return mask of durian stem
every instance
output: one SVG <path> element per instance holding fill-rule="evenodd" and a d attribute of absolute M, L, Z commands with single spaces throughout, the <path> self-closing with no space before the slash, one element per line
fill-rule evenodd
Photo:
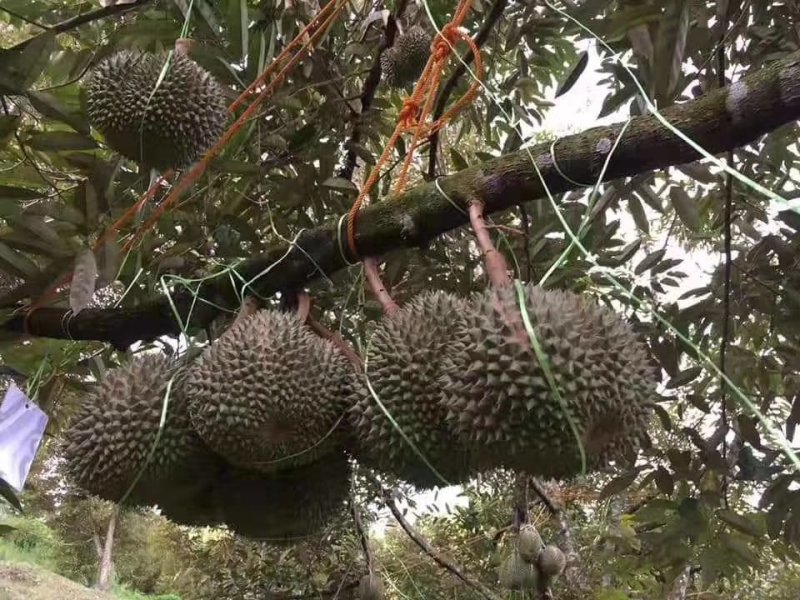
<path fill-rule="evenodd" d="M 393 300 L 383 284 L 379 271 L 376 259 L 369 257 L 364 259 L 364 271 L 370 287 L 373 293 L 379 302 L 385 314 L 391 314 L 400 308 Z"/>
<path fill-rule="evenodd" d="M 296 312 L 298 320 L 302 323 L 306 323 L 310 320 L 311 306 L 311 299 L 307 292 L 302 291 L 297 294 L 297 305 Z"/>
<path fill-rule="evenodd" d="M 339 349 L 350 362 L 358 373 L 363 372 L 363 361 L 359 354 L 355 351 L 349 343 L 340 336 L 327 328 L 323 325 L 311 317 L 305 322 L 318 336 L 331 341 L 334 346 Z"/>
<path fill-rule="evenodd" d="M 497 288 L 511 285 L 512 281 L 508 273 L 507 263 L 492 241 L 484 219 L 484 208 L 483 203 L 477 200 L 472 200 L 469 206 L 469 214 L 470 222 L 476 237 L 478 245 L 484 256 L 484 262 L 488 278 L 492 285 Z"/>
<path fill-rule="evenodd" d="M 234 322 L 237 322 L 244 318 L 251 316 L 257 312 L 259 308 L 259 302 L 254 296 L 246 296 L 242 302 Z"/>
<path fill-rule="evenodd" d="M 174 45 L 174 49 L 176 53 L 188 56 L 194 44 L 194 40 L 190 38 L 177 38 Z"/>

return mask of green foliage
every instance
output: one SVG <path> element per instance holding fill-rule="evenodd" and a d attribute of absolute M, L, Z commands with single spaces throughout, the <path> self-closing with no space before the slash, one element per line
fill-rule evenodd
<path fill-rule="evenodd" d="M 800 411 L 800 280 L 796 258 L 800 249 L 800 218 L 735 180 L 729 190 L 724 172 L 706 160 L 652 172 L 554 196 L 525 199 L 520 208 L 492 217 L 500 246 L 521 279 L 576 291 L 599 299 L 633 322 L 663 373 L 662 395 L 648 445 L 633 468 L 559 484 L 578 555 L 581 586 L 558 582 L 557 598 L 662 598 L 689 567 L 691 597 L 795 598 L 800 579 L 800 491 L 785 446 L 796 446 Z M 64 0 L 8 0 L 0 12 L 0 315 L 3 320 L 72 271 L 78 257 L 147 189 L 152 175 L 114 153 L 87 123 L 82 76 L 99 61 L 119 50 L 161 51 L 186 32 L 196 41 L 192 56 L 236 98 L 313 16 L 312 2 L 209 0 L 150 2 L 122 16 L 90 21 L 57 35 L 50 27 L 94 10 L 97 4 Z M 173 210 L 127 254 L 113 244 L 96 255 L 99 276 L 93 304 L 137 311 L 156 295 L 193 289 L 189 279 L 212 276 L 236 279 L 235 264 L 307 229 L 333 222 L 349 208 L 355 188 L 383 150 L 404 102 L 400 93 L 380 87 L 368 110 L 357 103 L 384 36 L 382 15 L 349 6 L 309 59 L 303 59 Z M 452 172 L 560 136 L 543 117 L 552 106 L 569 109 L 561 130 L 581 128 L 572 115 L 621 121 L 645 111 L 635 79 L 659 108 L 685 102 L 720 85 L 718 44 L 724 39 L 725 73 L 734 80 L 798 49 L 796 7 L 787 2 L 585 0 L 571 3 L 509 1 L 482 49 L 488 90 L 443 132 L 436 173 Z M 280 551 L 218 531 L 186 532 L 150 514 L 130 513 L 120 519 L 116 552 L 116 576 L 127 588 L 152 593 L 178 592 L 184 600 L 257 597 L 277 591 L 314 597 L 366 572 L 356 535 L 349 529 L 330 532 L 319 545 Z M 97 568 L 96 536 L 104 532 L 111 506 L 81 499 L 61 486 L 56 449 L 48 441 L 22 500 L 34 518 L 19 518 L 0 539 L 0 555 L 46 564 L 82 583 L 93 583 Z M 442 517 L 422 506 L 417 526 L 435 545 L 487 585 L 495 585 L 498 554 L 516 502 L 513 477 L 492 472 L 465 491 L 466 503 Z M 51 416 L 51 430 L 56 436 L 101 368 L 119 362 L 114 350 L 100 343 L 26 338 L 11 333 L 0 340 L 2 365 L 23 378 L 39 377 L 37 401 Z M 400 304 L 432 287 L 465 296 L 485 287 L 470 234 L 458 230 L 424 248 L 386 254 L 384 279 Z M 392 597 L 469 599 L 471 592 L 436 566 L 393 528 L 376 545 L 379 567 Z M 363 349 L 381 311 L 352 268 L 311 284 L 317 312 Z M 731 154 L 736 171 L 785 197 L 796 196 L 798 123 L 792 123 Z M 405 28 L 432 16 L 440 28 L 456 3 L 440 0 L 424 4 L 386 2 L 388 10 L 410 4 L 401 20 Z M 559 539 L 560 526 L 530 493 L 526 498 L 545 540 Z M 474 35 L 491 9 L 490 2 L 476 2 L 466 26 Z M 574 229 L 599 267 L 569 244 L 563 223 Z M 360 161 L 353 184 L 341 171 L 348 150 Z M 397 169 L 382 175 L 373 203 L 390 191 Z M 723 355 L 732 385 L 724 385 L 704 356 L 718 366 Z M 725 270 L 726 221 L 730 221 L 730 284 Z M 207 332 L 189 328 L 185 341 L 206 342 Z M 450 103 L 467 90 L 468 78 L 461 78 Z M 575 20 L 593 30 L 609 47 L 600 46 Z M 68 306 L 66 287 L 49 301 Z M 374 490 L 359 486 L 364 499 L 374 499 Z M 404 144 L 389 163 L 399 162 L 407 148 Z M 426 148 L 417 164 L 427 171 Z M 630 294 L 609 283 L 612 274 Z M 664 321 L 654 319 L 648 308 L 656 307 Z"/>

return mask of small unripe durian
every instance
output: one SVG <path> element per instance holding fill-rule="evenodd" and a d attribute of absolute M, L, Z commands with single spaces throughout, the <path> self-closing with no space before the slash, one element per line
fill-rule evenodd
<path fill-rule="evenodd" d="M 536 567 L 525 562 L 516 550 L 501 564 L 499 571 L 499 581 L 501 586 L 510 590 L 533 590 L 537 587 L 538 577 Z"/>
<path fill-rule="evenodd" d="M 517 550 L 521 557 L 526 563 L 535 564 L 543 547 L 543 542 L 541 537 L 536 528 L 531 524 L 523 524 L 520 529 L 517 540 Z"/>
<path fill-rule="evenodd" d="M 560 575 L 564 570 L 566 566 L 566 558 L 563 552 L 555 545 L 547 545 L 541 552 L 538 559 L 538 565 L 540 573 L 545 577 L 551 579 Z"/>
<path fill-rule="evenodd" d="M 85 85 L 88 118 L 92 125 L 103 134 L 109 146 L 122 155 L 147 167 L 161 170 L 184 167 L 198 159 L 222 134 L 227 117 L 226 102 L 221 88 L 210 74 L 182 52 L 173 52 L 166 70 L 167 55 L 123 50 L 105 59 L 93 70 Z"/>

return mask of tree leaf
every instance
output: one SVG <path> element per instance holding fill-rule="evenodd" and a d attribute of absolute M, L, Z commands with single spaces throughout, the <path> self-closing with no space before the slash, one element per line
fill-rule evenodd
<path fill-rule="evenodd" d="M 325 180 L 321 185 L 325 187 L 350 194 L 358 194 L 358 188 L 348 179 L 340 177 L 332 177 Z"/>
<path fill-rule="evenodd" d="M 21 119 L 21 115 L 0 115 L 0 149 L 3 149 L 13 135 L 20 123 Z"/>
<path fill-rule="evenodd" d="M 664 256 L 666 252 L 666 247 L 647 254 L 645 258 L 635 267 L 634 274 L 639 275 L 657 264 Z"/>
<path fill-rule="evenodd" d="M 2 523 L 4 524 L 0 524 L 0 537 L 6 536 L 7 535 L 17 530 L 17 528 L 8 524 Z"/>
<path fill-rule="evenodd" d="M 44 92 L 28 92 L 28 98 L 33 106 L 44 116 L 59 121 L 68 125 L 78 132 L 88 136 L 90 133 L 90 128 L 88 122 L 79 114 L 70 110 L 59 100 L 52 95 Z"/>
<path fill-rule="evenodd" d="M 0 265 L 4 270 L 21 278 L 26 279 L 34 275 L 38 272 L 38 267 L 29 259 L 20 253 L 16 252 L 4 243 L 0 242 Z"/>
<path fill-rule="evenodd" d="M 674 491 L 674 480 L 671 474 L 663 466 L 659 466 L 654 473 L 654 477 L 656 485 L 661 493 L 668 496 L 672 495 Z"/>
<path fill-rule="evenodd" d="M 4 479 L 0 478 L 0 495 L 20 513 L 25 513 L 15 491 Z"/>
<path fill-rule="evenodd" d="M 737 531 L 756 538 L 760 538 L 763 534 L 763 529 L 750 519 L 731 510 L 725 509 L 719 509 L 716 513 L 719 519 Z"/>
<path fill-rule="evenodd" d="M 449 149 L 451 160 L 453 163 L 454 168 L 458 171 L 460 171 L 468 168 L 468 164 L 465 158 L 460 154 L 456 148 L 452 147 Z"/>
<path fill-rule="evenodd" d="M 687 37 L 689 28 L 690 6 L 688 0 L 674 0 L 668 3 L 663 16 L 660 20 L 656 40 L 653 64 L 653 73 L 657 74 L 655 81 L 655 96 L 659 106 L 667 106 L 671 104 L 682 75 L 682 67 L 685 55 Z"/>
<path fill-rule="evenodd" d="M 698 377 L 702 372 L 702 367 L 695 366 L 680 372 L 669 380 L 666 385 L 667 389 L 674 389 L 680 387 L 689 383 Z"/>
<path fill-rule="evenodd" d="M 629 209 L 636 225 L 639 230 L 648 235 L 650 230 L 649 226 L 649 222 L 640 200 L 634 194 L 630 194 L 628 198 L 628 203 Z"/>
<path fill-rule="evenodd" d="M 0 198 L 27 199 L 25 200 L 41 198 L 43 194 L 37 190 L 26 188 L 4 185 L 0 185 Z"/>
<path fill-rule="evenodd" d="M 555 94 L 556 98 L 568 92 L 575 84 L 588 65 L 589 52 L 585 50 L 579 54 L 576 62 L 568 72 L 566 77 L 562 83 L 559 86 Z"/>
<path fill-rule="evenodd" d="M 618 494 L 628 488 L 636 479 L 639 471 L 634 469 L 609 481 L 603 488 L 598 497 L 599 500 Z"/>
<path fill-rule="evenodd" d="M 70 287 L 70 293 L 69 300 L 72 311 L 77 315 L 90 303 L 95 291 L 95 286 L 97 278 L 97 266 L 94 254 L 91 249 L 85 249 L 76 256 L 74 271 Z"/>
<path fill-rule="evenodd" d="M 55 30 L 48 30 L 28 40 L 22 48 L 0 50 L 0 92 L 11 94 L 18 94 L 25 93 L 36 81 L 50 60 L 50 55 L 55 45 L 56 35 Z"/>
<path fill-rule="evenodd" d="M 64 131 L 51 131 L 49 132 L 36 132 L 31 134 L 27 141 L 28 145 L 35 149 L 45 151 L 59 151 L 82 150 L 93 149 L 97 147 L 96 142 L 90 138 L 82 134 Z"/>
<path fill-rule="evenodd" d="M 685 191 L 681 186 L 672 186 L 669 191 L 669 195 L 673 205 L 680 219 L 691 231 L 696 232 L 701 228 L 700 219 L 697 204 Z"/>

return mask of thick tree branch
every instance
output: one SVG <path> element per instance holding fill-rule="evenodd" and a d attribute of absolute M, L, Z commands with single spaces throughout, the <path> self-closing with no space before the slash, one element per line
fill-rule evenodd
<path fill-rule="evenodd" d="M 608 154 L 622 130 L 622 124 L 595 128 L 559 139 L 553 147 L 560 170 L 555 167 L 549 143 L 481 163 L 438 181 L 442 194 L 434 183 L 418 186 L 388 201 L 372 204 L 359 216 L 355 242 L 362 256 L 379 256 L 391 250 L 423 246 L 435 237 L 467 223 L 465 208 L 473 197 L 484 202 L 487 215 L 545 195 L 545 186 L 555 195 L 578 187 L 574 182 L 594 183 L 599 177 Z M 796 52 L 725 88 L 663 111 L 663 116 L 682 132 L 714 155 L 752 142 L 764 134 L 800 118 L 800 52 Z M 199 299 L 186 291 L 176 291 L 171 298 L 181 322 L 193 328 L 205 327 L 221 309 L 235 310 L 244 291 L 269 296 L 277 291 L 301 287 L 325 273 L 329 275 L 355 262 L 355 257 L 344 257 L 338 239 L 339 217 L 318 227 L 301 233 L 292 245 L 279 244 L 263 255 L 246 261 L 238 269 L 243 281 L 252 281 L 247 291 L 238 279 L 226 276 L 210 280 L 199 289 Z M 27 320 L 28 332 L 35 336 L 107 341 L 121 349 L 138 340 L 148 340 L 164 334 L 175 335 L 182 330 L 170 303 L 164 297 L 133 307 L 114 309 L 87 309 L 72 318 L 64 308 L 38 308 Z M 632 118 L 609 163 L 603 179 L 612 180 L 695 160 L 699 154 L 652 115 Z M 0 326 L 5 332 L 25 332 L 25 318 L 20 314 Z"/>
<path fill-rule="evenodd" d="M 96 10 L 77 15 L 51 26 L 45 26 L 49 32 L 62 33 L 92 22 L 106 18 L 110 16 L 120 15 L 150 3 L 153 0 L 133 0 L 127 3 L 119 3 L 103 7 Z M 17 44 L 10 49 L 17 50 L 21 49 L 31 42 L 32 37 Z"/>

